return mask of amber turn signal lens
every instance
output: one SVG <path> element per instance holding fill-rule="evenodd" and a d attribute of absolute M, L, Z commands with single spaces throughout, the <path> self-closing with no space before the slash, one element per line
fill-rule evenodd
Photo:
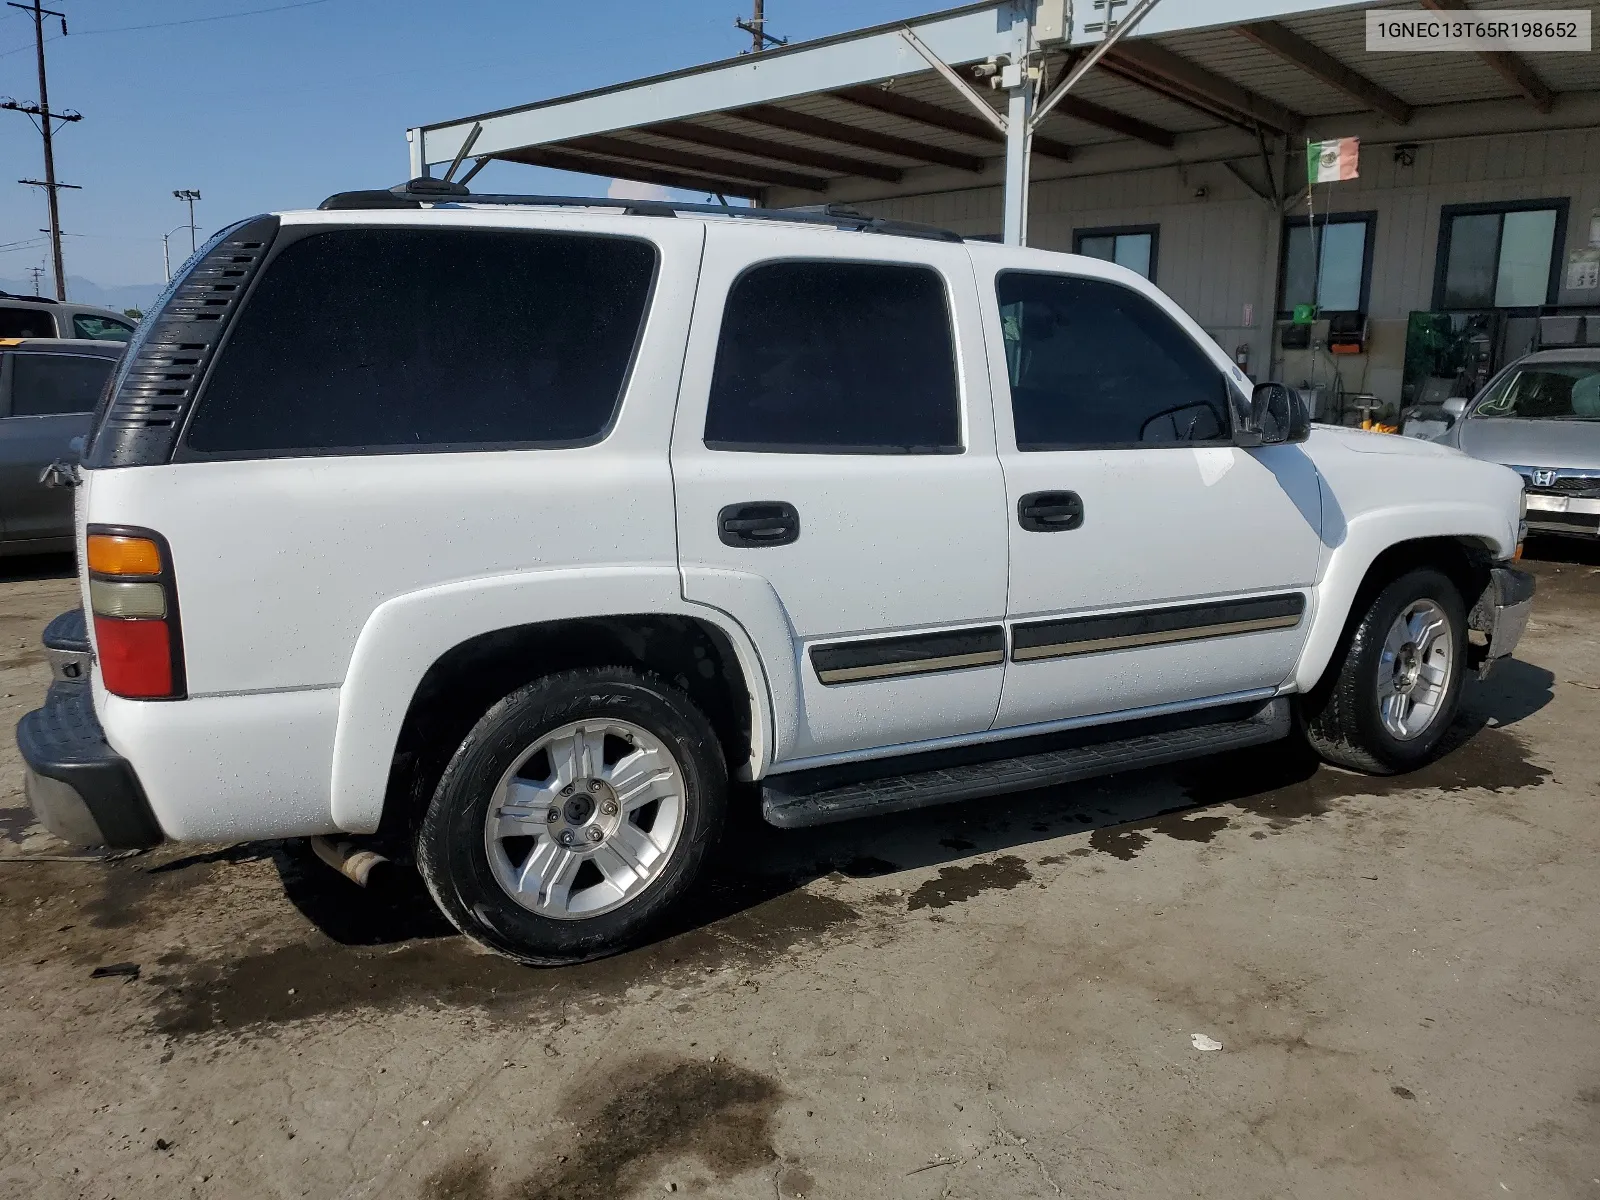
<path fill-rule="evenodd" d="M 90 571 L 105 575 L 128 576 L 155 576 L 161 573 L 161 556 L 157 543 L 147 538 L 92 533 L 87 540 L 87 562 Z"/>

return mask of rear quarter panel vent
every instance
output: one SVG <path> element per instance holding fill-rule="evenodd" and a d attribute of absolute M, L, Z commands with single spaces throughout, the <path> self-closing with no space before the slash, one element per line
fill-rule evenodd
<path fill-rule="evenodd" d="M 98 415 L 85 456 L 85 465 L 92 469 L 159 464 L 169 461 L 183 424 L 216 351 L 269 250 L 280 226 L 277 217 L 269 216 L 249 220 L 219 234 L 171 284 L 161 304 L 138 330 L 112 383 L 105 409 Z"/>

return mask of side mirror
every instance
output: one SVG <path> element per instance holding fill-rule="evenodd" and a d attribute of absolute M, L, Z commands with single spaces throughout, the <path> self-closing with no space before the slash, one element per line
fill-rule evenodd
<path fill-rule="evenodd" d="M 1256 385 L 1252 394 L 1248 419 L 1240 431 L 1239 444 L 1246 446 L 1304 442 L 1309 437 L 1311 418 L 1309 402 L 1303 394 L 1281 383 L 1268 382 Z"/>
<path fill-rule="evenodd" d="M 1468 397 L 1455 396 L 1445 400 L 1442 405 L 1443 411 L 1455 419 L 1459 419 L 1464 415 L 1470 401 Z"/>

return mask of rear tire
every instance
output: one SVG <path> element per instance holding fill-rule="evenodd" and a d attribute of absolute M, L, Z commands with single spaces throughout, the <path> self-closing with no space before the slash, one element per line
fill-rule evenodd
<path fill-rule="evenodd" d="M 470 731 L 443 773 L 418 833 L 418 867 L 436 903 L 456 928 L 491 950 L 531 965 L 565 965 L 614 953 L 643 940 L 693 882 L 724 823 L 728 773 L 711 724 L 687 696 L 655 675 L 614 667 L 564 672 L 539 679 L 496 703 Z"/>
<path fill-rule="evenodd" d="M 1439 745 L 1457 713 L 1465 666 L 1466 613 L 1458 588 L 1446 575 L 1432 568 L 1419 568 L 1403 575 L 1381 588 L 1362 615 L 1322 684 L 1302 701 L 1300 710 L 1306 739 L 1326 762 L 1370 774 L 1385 775 L 1415 770 L 1437 757 Z"/>

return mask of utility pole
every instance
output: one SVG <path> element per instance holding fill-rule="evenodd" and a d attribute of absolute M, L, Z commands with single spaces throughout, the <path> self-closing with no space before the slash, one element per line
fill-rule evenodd
<path fill-rule="evenodd" d="M 202 198 L 199 190 L 185 189 L 173 190 L 173 196 L 188 203 L 189 219 L 188 227 L 191 234 L 191 255 L 197 250 L 196 235 L 196 227 L 194 219 L 194 202 Z"/>
<path fill-rule="evenodd" d="M 752 39 L 752 46 L 749 52 L 757 54 L 763 52 L 767 45 L 787 45 L 787 39 L 776 37 L 765 33 L 764 0 L 753 0 L 753 18 L 748 22 L 736 18 L 734 22 L 736 27 L 750 34 Z"/>
<path fill-rule="evenodd" d="M 8 6 L 19 9 L 32 17 L 35 27 L 39 100 L 37 104 L 29 104 L 10 99 L 0 102 L 0 108 L 22 112 L 34 118 L 43 140 L 45 175 L 44 181 L 22 180 L 23 184 L 42 187 L 47 193 L 55 282 L 56 300 L 66 300 L 65 277 L 62 253 L 58 197 L 59 188 L 76 186 L 58 183 L 55 176 L 52 121 L 66 123 L 81 120 L 81 114 L 73 111 L 53 112 L 49 108 L 43 28 L 43 19 L 48 16 L 59 18 L 63 37 L 67 33 L 65 13 L 42 8 L 40 0 L 28 4 L 7 0 Z"/>
<path fill-rule="evenodd" d="M 40 281 L 45 271 L 44 265 L 31 265 L 27 269 L 32 278 L 33 288 L 33 293 L 36 297 L 40 295 Z"/>

